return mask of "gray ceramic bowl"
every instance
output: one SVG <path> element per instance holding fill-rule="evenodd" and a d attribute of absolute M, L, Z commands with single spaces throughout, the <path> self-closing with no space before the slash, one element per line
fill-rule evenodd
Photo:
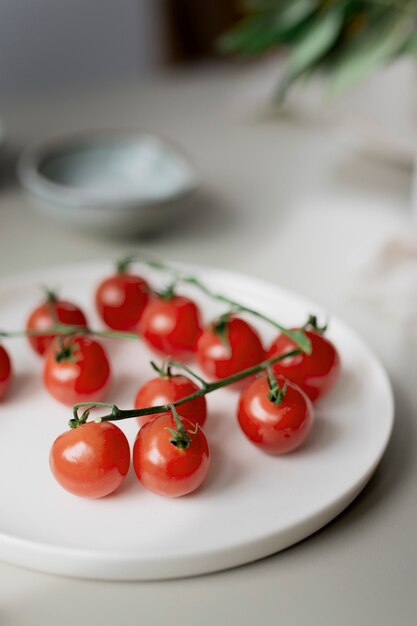
<path fill-rule="evenodd" d="M 158 230 L 192 206 L 191 197 L 199 185 L 199 177 L 190 162 L 179 149 L 170 142 L 154 134 L 112 131 L 85 133 L 37 144 L 29 148 L 21 155 L 18 165 L 18 176 L 23 187 L 34 196 L 37 201 L 35 206 L 50 217 L 76 228 L 111 235 L 144 234 Z"/>

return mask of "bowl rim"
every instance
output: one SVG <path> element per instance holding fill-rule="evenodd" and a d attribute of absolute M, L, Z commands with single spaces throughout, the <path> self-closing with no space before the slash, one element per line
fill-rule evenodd
<path fill-rule="evenodd" d="M 17 176 L 22 187 L 37 198 L 62 208 L 123 208 L 127 209 L 163 205 L 176 201 L 196 191 L 201 184 L 201 179 L 194 162 L 182 148 L 175 141 L 161 133 L 142 129 L 114 128 L 112 129 L 92 129 L 63 134 L 35 142 L 23 150 L 18 159 L 17 168 Z M 125 195 L 104 197 L 91 190 L 58 183 L 48 178 L 40 172 L 44 162 L 53 155 L 83 142 L 94 144 L 106 140 L 106 138 L 135 141 L 134 139 L 152 138 L 165 145 L 174 152 L 186 163 L 190 170 L 190 182 L 174 192 L 167 193 L 152 197 L 140 196 L 136 193 L 130 193 Z"/>

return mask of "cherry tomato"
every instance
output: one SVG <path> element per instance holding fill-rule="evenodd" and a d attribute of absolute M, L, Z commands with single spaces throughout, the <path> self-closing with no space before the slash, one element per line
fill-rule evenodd
<path fill-rule="evenodd" d="M 110 365 L 104 349 L 97 341 L 85 336 L 77 336 L 73 337 L 56 338 L 48 350 L 44 365 L 44 383 L 46 388 L 55 399 L 66 405 L 71 406 L 76 403 L 103 400 L 110 380 Z"/>
<path fill-rule="evenodd" d="M 279 405 L 269 398 L 270 387 L 266 376 L 262 376 L 253 380 L 243 391 L 240 398 L 238 409 L 238 420 L 241 428 L 249 440 L 266 452 L 274 454 L 281 454 L 289 452 L 299 447 L 304 441 L 310 432 L 313 421 L 313 409 L 310 399 L 293 383 L 288 382 L 283 396 Z M 278 382 L 283 386 L 284 382 L 283 378 L 277 377 Z"/>
<path fill-rule="evenodd" d="M 340 359 L 336 349 L 332 343 L 318 332 L 307 330 L 305 332 L 311 342 L 312 350 L 311 354 L 302 353 L 285 359 L 273 365 L 274 374 L 283 376 L 298 385 L 309 397 L 313 402 L 327 394 L 334 386 L 339 376 L 340 370 Z M 296 347 L 293 341 L 281 333 L 273 342 L 268 352 L 268 359 L 292 350 Z"/>
<path fill-rule="evenodd" d="M 104 280 L 98 287 L 95 296 L 96 306 L 100 316 L 106 325 L 111 328 L 116 330 L 127 331 L 135 329 L 148 303 L 150 295 L 150 290 L 147 282 L 142 277 L 121 272 Z"/>
<path fill-rule="evenodd" d="M 172 435 L 167 428 L 176 429 L 176 425 L 174 419 L 170 413 L 165 413 L 153 420 L 146 423 L 140 430 L 136 438 L 133 451 L 133 461 L 135 472 L 138 478 L 146 488 L 160 495 L 171 497 L 178 497 L 189 493 L 197 489 L 203 481 L 208 471 L 209 465 L 209 449 L 207 440 L 202 430 L 199 426 L 194 434 L 189 433 L 196 428 L 191 422 L 181 419 L 189 435 L 191 442 L 188 448 L 183 449 L 171 443 Z"/>
<path fill-rule="evenodd" d="M 182 360 L 189 359 L 195 351 L 198 338 L 201 333 L 200 315 L 197 305 L 189 298 L 177 295 L 165 298 L 161 297 L 151 299 L 143 314 L 138 327 L 139 333 L 150 346 L 161 353 Z"/>
<path fill-rule="evenodd" d="M 86 317 L 80 308 L 74 304 L 65 300 L 57 299 L 54 294 L 50 294 L 47 300 L 33 310 L 29 316 L 26 323 L 26 329 L 29 330 L 43 331 L 48 329 L 53 326 L 56 320 L 60 323 L 74 326 L 87 327 L 87 322 Z M 43 356 L 56 335 L 51 334 L 46 336 L 33 336 L 27 338 L 34 351 Z"/>
<path fill-rule="evenodd" d="M 5 396 L 7 392 L 11 382 L 12 374 L 12 367 L 11 360 L 5 348 L 0 345 L 0 400 Z"/>
<path fill-rule="evenodd" d="M 236 317 L 229 317 L 226 322 L 221 322 L 221 329 L 216 322 L 209 325 L 203 332 L 197 344 L 197 359 L 200 367 L 209 377 L 218 379 L 230 376 L 240 371 L 255 365 L 265 359 L 265 352 L 258 334 L 246 321 Z"/>
<path fill-rule="evenodd" d="M 171 404 L 199 390 L 199 387 L 189 378 L 183 375 L 163 375 L 148 381 L 138 390 L 135 401 L 135 408 L 142 408 L 162 405 Z M 193 424 L 203 425 L 206 419 L 207 411 L 207 406 L 205 396 L 201 396 L 178 406 L 182 417 L 187 419 Z M 161 413 L 139 417 L 136 419 L 141 427 L 147 422 L 163 414 Z"/>
<path fill-rule="evenodd" d="M 130 450 L 127 438 L 119 427 L 109 422 L 88 422 L 78 427 L 63 433 L 54 442 L 50 451 L 50 468 L 57 482 L 66 490 L 77 496 L 92 498 L 100 498 L 110 494 L 118 488 L 128 471 L 130 463 Z"/>

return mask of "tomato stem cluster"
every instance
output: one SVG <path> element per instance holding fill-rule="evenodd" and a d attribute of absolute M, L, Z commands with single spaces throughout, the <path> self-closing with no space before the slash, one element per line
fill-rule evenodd
<path fill-rule="evenodd" d="M 187 283 L 193 285 L 211 298 L 229 305 L 232 307 L 233 311 L 239 312 L 245 312 L 266 322 L 273 326 L 292 340 L 300 348 L 302 352 L 311 353 L 311 347 L 310 342 L 303 330 L 293 330 L 286 328 L 262 313 L 256 310 L 243 305 L 228 297 L 214 292 L 209 289 L 195 277 L 191 276 L 180 278 L 181 282 Z"/>
<path fill-rule="evenodd" d="M 222 294 L 217 293 L 211 290 L 196 277 L 192 276 L 184 275 L 158 259 L 140 255 L 132 255 L 120 261 L 118 265 L 122 264 L 124 268 L 135 261 L 157 270 L 170 273 L 174 281 L 167 289 L 163 296 L 165 297 L 172 292 L 174 286 L 180 283 L 191 284 L 210 298 L 226 304 L 230 306 L 234 312 L 245 312 L 266 322 L 288 337 L 304 352 L 308 354 L 311 353 L 311 344 L 303 329 L 297 330 L 291 330 L 281 325 L 274 320 L 260 312 L 244 305 Z"/>
<path fill-rule="evenodd" d="M 245 312 L 268 323 L 292 340 L 301 351 L 307 354 L 311 353 L 311 343 L 303 329 L 297 330 L 288 329 L 262 313 L 244 305 L 222 294 L 217 293 L 211 290 L 196 277 L 184 275 L 159 260 L 140 256 L 132 255 L 118 261 L 116 265 L 118 272 L 127 272 L 130 264 L 136 261 L 154 269 L 170 273 L 173 280 L 160 295 L 160 297 L 168 298 L 172 297 L 176 285 L 180 283 L 190 284 L 212 299 L 229 305 L 233 312 Z M 43 330 L 34 330 L 28 329 L 16 331 L 8 331 L 0 330 L 0 337 L 8 338 L 25 336 L 32 337 L 38 337 L 47 336 L 52 334 L 65 336 L 69 335 L 80 334 L 118 339 L 139 340 L 138 334 L 133 332 L 107 330 L 101 331 L 85 327 L 62 324 L 57 321 L 56 314 L 52 309 L 54 323 L 50 328 Z M 308 322 L 317 326 L 317 319 L 313 317 Z M 52 297 L 52 292 L 48 292 L 48 303 Z M 227 312 L 220 320 L 229 316 L 232 312 Z"/>
<path fill-rule="evenodd" d="M 172 430 L 173 439 L 171 442 L 181 448 L 186 448 L 189 444 L 189 438 L 176 411 L 175 407 L 267 369 L 271 400 L 278 406 L 282 401 L 286 388 L 281 389 L 272 372 L 271 366 L 282 359 L 302 353 L 311 354 L 311 343 L 303 328 L 292 330 L 287 328 L 260 312 L 212 290 L 195 276 L 186 275 L 158 260 L 149 257 L 133 255 L 117 261 L 117 273 L 127 273 L 131 264 L 137 261 L 147 266 L 170 274 L 171 281 L 162 293 L 155 292 L 159 297 L 169 299 L 173 297 L 177 285 L 181 283 L 194 286 L 211 299 L 227 304 L 230 310 L 221 316 L 216 323 L 226 343 L 228 344 L 227 325 L 230 315 L 237 312 L 245 312 L 268 323 L 285 335 L 296 345 L 295 349 L 264 361 L 256 365 L 214 382 L 208 382 L 182 363 L 170 360 L 165 361 L 161 368 L 152 363 L 153 368 L 162 376 L 170 377 L 171 366 L 182 370 L 197 380 L 201 387 L 196 391 L 172 404 L 137 409 L 121 410 L 114 404 L 97 402 L 77 404 L 73 406 L 73 417 L 69 422 L 70 428 L 76 428 L 86 423 L 92 409 L 98 407 L 109 407 L 112 411 L 107 415 L 100 417 L 96 421 L 114 421 L 171 411 L 177 426 L 177 431 Z M 61 341 L 61 350 L 57 360 L 67 359 L 73 356 L 73 350 L 71 345 L 64 344 L 64 339 L 76 335 L 90 335 L 118 339 L 128 339 L 137 341 L 140 337 L 137 333 L 114 330 L 99 331 L 88 327 L 60 323 L 53 305 L 56 299 L 55 293 L 47 291 L 47 302 L 51 309 L 51 316 L 54 323 L 48 328 L 40 330 L 27 329 L 16 331 L 0 331 L 0 337 L 17 337 L 21 336 L 38 337 L 53 335 L 59 336 Z M 318 328 L 316 318 L 309 318 L 309 325 Z M 78 416 L 78 409 L 85 407 L 82 415 Z"/>
<path fill-rule="evenodd" d="M 268 366 L 267 371 L 267 375 L 269 387 L 268 399 L 277 406 L 281 404 L 284 398 L 287 388 L 287 383 L 285 382 L 282 388 L 280 386 L 274 374 L 272 366 Z"/>
<path fill-rule="evenodd" d="M 81 416 L 78 416 L 77 412 L 74 412 L 74 419 L 69 420 L 68 424 L 71 429 L 77 428 L 87 422 L 91 409 L 97 407 L 107 407 L 112 409 L 111 414 L 115 420 L 121 411 L 114 403 L 100 402 L 94 402 L 94 406 L 90 406 L 85 410 L 84 410 Z M 96 421 L 98 422 L 103 421 L 100 417 Z M 85 404 L 83 405 L 76 405 L 77 407 L 86 406 Z"/>
<path fill-rule="evenodd" d="M 184 364 L 178 361 L 173 360 L 169 360 L 169 367 L 174 367 L 176 368 L 184 371 L 194 378 L 201 384 L 203 389 L 207 388 L 210 384 L 190 368 Z"/>
<path fill-rule="evenodd" d="M 188 449 L 191 443 L 191 439 L 182 422 L 177 412 L 174 404 L 171 404 L 170 407 L 177 429 L 177 430 L 172 429 L 167 426 L 167 430 L 171 433 L 172 437 L 170 443 L 182 450 Z M 196 430 L 191 433 L 191 434 L 195 434 Z M 196 425 L 196 429 L 199 427 Z"/>
<path fill-rule="evenodd" d="M 207 382 L 200 378 L 189 368 L 180 363 L 172 361 L 170 365 L 180 367 L 200 380 L 202 387 L 197 391 L 170 404 L 134 409 L 123 410 L 113 404 L 101 403 L 78 403 L 73 406 L 73 417 L 68 424 L 73 428 L 85 423 L 85 413 L 97 407 L 104 406 L 111 407 L 112 411 L 109 414 L 96 418 L 95 422 L 108 421 L 115 421 L 172 411 L 172 406 L 177 407 L 189 401 L 211 393 L 219 389 L 230 385 L 243 379 L 261 372 L 267 369 L 275 363 L 287 358 L 300 354 L 302 351 L 298 348 L 277 356 L 266 360 L 256 365 L 241 371 L 233 375 L 221 379 L 214 382 Z M 80 418 L 78 412 L 81 407 L 85 409 Z"/>
<path fill-rule="evenodd" d="M 317 333 L 318 334 L 324 334 L 326 331 L 328 327 L 328 323 L 327 322 L 324 324 L 320 326 L 318 322 L 318 319 L 316 315 L 309 315 L 308 319 L 306 323 L 303 328 L 306 330 L 312 330 L 312 331 Z"/>

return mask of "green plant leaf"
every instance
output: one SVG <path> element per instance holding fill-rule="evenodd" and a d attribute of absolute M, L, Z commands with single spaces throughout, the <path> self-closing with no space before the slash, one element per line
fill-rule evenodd
<path fill-rule="evenodd" d="M 401 48 L 399 52 L 403 55 L 413 55 L 411 56 L 417 55 L 417 31 L 413 31 L 408 38 L 405 43 Z"/>
<path fill-rule="evenodd" d="M 318 4 L 317 0 L 286 0 L 283 2 L 279 3 L 279 11 L 276 20 L 281 30 L 281 31 L 288 30 L 294 27 L 313 13 L 318 8 Z"/>
<path fill-rule="evenodd" d="M 248 17 L 243 20 L 234 28 L 223 35 L 217 42 L 217 46 L 220 51 L 227 54 L 236 53 L 249 55 L 259 53 L 273 46 L 279 42 L 276 29 L 269 15 L 263 13 L 255 16 Z"/>
<path fill-rule="evenodd" d="M 252 13 L 219 39 L 218 47 L 221 52 L 228 53 L 238 53 L 247 55 L 258 54 L 263 52 L 285 40 L 289 31 L 297 26 L 312 14 L 317 7 L 319 0 L 285 0 L 279 3 L 275 1 L 266 3 L 259 3 L 258 12 Z"/>
<path fill-rule="evenodd" d="M 242 0 L 248 16 L 220 40 L 220 49 L 224 52 L 245 55 L 256 55 L 282 44 L 290 50 L 285 73 L 278 90 L 277 101 L 281 100 L 292 83 L 321 69 L 325 69 L 330 77 L 332 95 L 339 95 L 395 56 L 406 55 L 417 55 L 417 0 Z"/>
<path fill-rule="evenodd" d="M 372 29 L 368 29 L 355 44 L 351 43 L 343 52 L 343 56 L 334 65 L 332 71 L 333 77 L 330 83 L 330 91 L 332 95 L 338 96 L 365 78 L 399 53 L 402 47 L 409 38 L 413 28 L 413 24 L 409 16 L 403 13 L 391 13 L 386 15 L 383 23 L 374 24 Z"/>
<path fill-rule="evenodd" d="M 344 7 L 342 5 L 332 7 L 323 14 L 316 14 L 312 19 L 308 21 L 305 27 L 298 35 L 298 39 L 294 44 L 289 57 L 285 74 L 279 86 L 276 98 L 278 102 L 282 101 L 288 88 L 292 82 L 306 72 L 327 53 L 334 44 L 340 34 L 343 23 L 344 13 Z"/>
<path fill-rule="evenodd" d="M 317 14 L 314 18 L 308 25 L 302 36 L 294 46 L 288 60 L 287 67 L 287 76 L 297 76 L 306 70 L 324 54 L 325 54 L 334 43 L 340 33 L 343 22 L 344 13 L 343 6 L 338 5 L 331 8 L 322 14 Z"/>

